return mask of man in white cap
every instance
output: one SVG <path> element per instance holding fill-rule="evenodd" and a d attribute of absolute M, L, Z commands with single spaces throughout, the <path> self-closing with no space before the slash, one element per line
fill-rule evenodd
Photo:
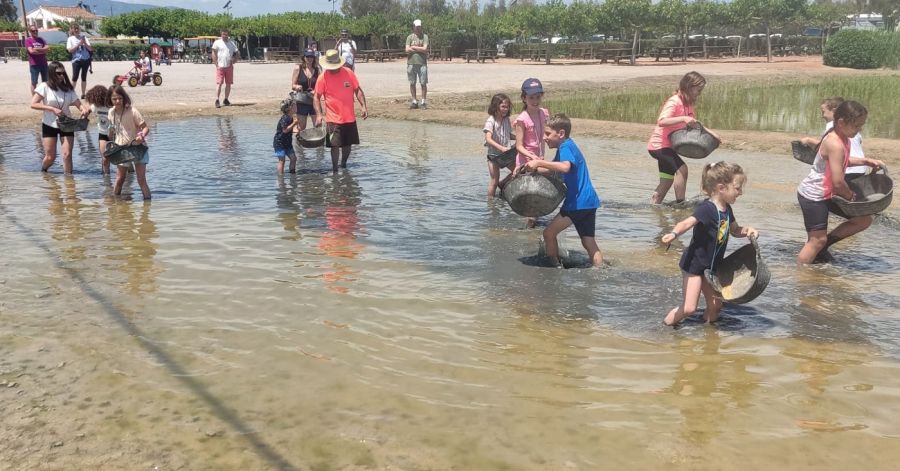
<path fill-rule="evenodd" d="M 408 55 L 407 70 L 407 75 L 410 85 L 410 92 L 411 96 L 410 109 L 420 108 L 427 108 L 427 86 L 428 79 L 427 70 L 428 40 L 428 35 L 422 32 L 422 23 L 420 19 L 416 19 L 413 23 L 413 33 L 407 37 L 405 50 Z M 422 94 L 421 102 L 417 102 L 416 87 L 415 88 L 417 77 L 421 86 Z"/>
<path fill-rule="evenodd" d="M 320 66 L 325 72 L 319 76 L 315 86 L 314 102 L 316 113 L 315 123 L 317 127 L 322 125 L 323 117 L 326 124 L 326 146 L 330 148 L 333 172 L 338 173 L 338 167 L 346 168 L 352 145 L 360 143 L 354 108 L 354 96 L 361 104 L 361 117 L 366 120 L 368 114 L 365 96 L 353 71 L 344 66 L 345 60 L 337 49 L 329 49 L 319 59 Z"/>

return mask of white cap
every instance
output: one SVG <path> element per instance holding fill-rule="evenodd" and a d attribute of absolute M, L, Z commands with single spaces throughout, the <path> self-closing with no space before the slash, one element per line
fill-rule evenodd
<path fill-rule="evenodd" d="M 414 19 L 413 26 L 416 27 L 420 27 L 422 26 L 422 22 L 420 19 L 416 19 L 415 21 Z"/>

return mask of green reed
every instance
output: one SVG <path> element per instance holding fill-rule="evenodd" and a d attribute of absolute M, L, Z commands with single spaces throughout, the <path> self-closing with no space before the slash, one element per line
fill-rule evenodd
<path fill-rule="evenodd" d="M 867 137 L 900 138 L 900 116 L 896 112 L 900 107 L 900 75 L 852 77 L 831 78 L 815 81 L 772 81 L 755 84 L 710 80 L 697 105 L 697 116 L 700 121 L 714 129 L 779 131 L 792 133 L 817 134 L 825 127 L 819 111 L 819 104 L 823 98 L 836 95 L 862 102 L 869 109 L 869 117 L 863 132 Z M 581 118 L 654 124 L 663 101 L 672 93 L 675 83 L 672 88 L 659 88 L 642 92 L 618 93 L 614 91 L 590 90 L 569 93 L 549 91 L 543 104 L 553 113 L 562 112 L 574 118 Z M 520 109 L 517 102 L 514 110 Z"/>

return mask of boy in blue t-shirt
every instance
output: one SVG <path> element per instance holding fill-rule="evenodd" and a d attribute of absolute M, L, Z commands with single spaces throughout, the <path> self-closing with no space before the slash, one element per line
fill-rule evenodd
<path fill-rule="evenodd" d="M 600 267 L 602 263 L 602 255 L 595 239 L 595 223 L 596 211 L 600 206 L 600 200 L 593 187 L 584 157 L 574 141 L 570 138 L 571 130 L 571 120 L 564 114 L 557 114 L 550 118 L 543 131 L 543 138 L 549 148 L 558 148 L 554 161 L 531 160 L 522 167 L 533 171 L 544 169 L 562 174 L 563 180 L 567 188 L 566 197 L 558 214 L 549 224 L 543 233 L 547 257 L 559 267 L 557 235 L 570 226 L 574 224 L 583 246 L 587 251 L 594 267 Z"/>

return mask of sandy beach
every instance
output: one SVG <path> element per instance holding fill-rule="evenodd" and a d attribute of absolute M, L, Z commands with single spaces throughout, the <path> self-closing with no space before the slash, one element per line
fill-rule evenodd
<path fill-rule="evenodd" d="M 697 70 L 713 80 L 740 80 L 781 77 L 794 79 L 894 73 L 890 71 L 865 71 L 824 67 L 820 57 L 778 58 L 771 64 L 760 58 L 722 59 L 707 61 L 674 62 L 642 60 L 635 66 L 607 64 L 585 61 L 557 61 L 550 65 L 502 58 L 497 63 L 433 62 L 429 65 L 429 110 L 408 110 L 405 105 L 408 95 L 404 61 L 359 63 L 356 70 L 370 104 L 370 116 L 480 126 L 484 113 L 459 110 L 473 101 L 481 102 L 498 90 L 516 90 L 524 78 L 535 76 L 541 78 L 549 92 L 590 87 L 606 87 L 642 88 L 650 86 L 672 86 L 686 71 Z M 276 114 L 278 102 L 287 96 L 293 63 L 237 63 L 231 100 L 234 106 L 215 109 L 214 66 L 185 63 L 175 63 L 156 67 L 163 75 L 164 85 L 129 88 L 129 92 L 144 114 L 151 119 L 164 119 L 194 116 L 251 114 L 259 115 Z M 26 63 L 14 61 L 0 65 L 0 82 L 8 85 L 0 89 L 0 126 L 29 126 L 38 122 L 37 113 L 28 107 L 28 72 Z M 781 151 L 791 137 L 769 132 L 723 131 L 724 147 L 737 150 Z M 643 140 L 651 129 L 649 124 L 577 120 L 580 134 Z M 130 64 L 126 62 L 95 62 L 93 74 L 88 76 L 88 85 L 111 83 L 114 76 L 128 71 Z M 867 151 L 874 157 L 892 159 L 888 152 L 896 146 L 895 140 L 869 138 L 866 142 Z"/>

